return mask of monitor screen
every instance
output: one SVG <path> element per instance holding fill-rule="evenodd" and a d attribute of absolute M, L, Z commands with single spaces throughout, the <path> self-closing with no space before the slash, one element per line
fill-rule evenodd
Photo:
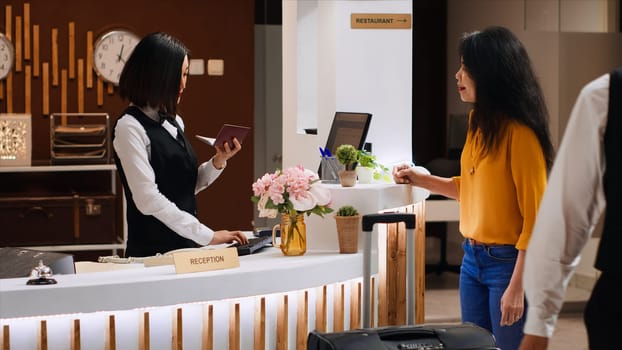
<path fill-rule="evenodd" d="M 329 151 L 333 155 L 335 154 L 338 147 L 343 144 L 350 144 L 359 149 L 363 149 L 372 116 L 370 113 L 340 112 L 336 112 L 330 130 L 327 140 L 325 149 Z M 322 164 L 320 163 L 318 170 L 318 174 L 322 174 Z M 323 175 L 322 180 L 327 180 Z M 337 180 L 332 178 L 329 180 Z"/>
<path fill-rule="evenodd" d="M 336 112 L 332 124 L 326 143 L 326 147 L 333 155 L 338 147 L 343 144 L 350 144 L 359 149 L 363 149 L 372 116 L 370 113 L 340 112 Z"/>

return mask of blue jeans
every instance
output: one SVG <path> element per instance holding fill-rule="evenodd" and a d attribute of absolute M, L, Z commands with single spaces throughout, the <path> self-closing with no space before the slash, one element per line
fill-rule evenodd
<path fill-rule="evenodd" d="M 519 321 L 510 326 L 500 326 L 501 313 L 500 306 L 500 300 L 510 281 L 519 251 L 512 245 L 472 245 L 465 240 L 462 244 L 464 252 L 460 275 L 460 298 L 462 322 L 471 322 L 489 330 L 494 334 L 498 348 L 505 350 L 514 350 L 518 348 L 523 336 L 523 327 L 525 320 L 525 313 Z M 525 310 L 528 308 L 525 300 Z"/>

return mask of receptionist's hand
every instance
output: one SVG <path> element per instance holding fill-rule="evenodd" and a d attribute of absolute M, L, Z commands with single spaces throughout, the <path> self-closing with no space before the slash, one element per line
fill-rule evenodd
<path fill-rule="evenodd" d="M 215 145 L 216 151 L 216 155 L 214 156 L 212 161 L 215 168 L 220 169 L 224 168 L 226 165 L 226 161 L 231 158 L 240 151 L 242 147 L 240 143 L 237 138 L 233 138 L 233 142 L 234 146 L 233 149 L 230 147 L 228 142 L 226 142 L 221 146 Z"/>
<path fill-rule="evenodd" d="M 209 244 L 212 245 L 227 243 L 230 243 L 234 241 L 238 242 L 241 245 L 248 243 L 248 239 L 245 234 L 241 231 L 235 231 L 221 230 L 219 231 L 215 231 L 212 239 Z"/>

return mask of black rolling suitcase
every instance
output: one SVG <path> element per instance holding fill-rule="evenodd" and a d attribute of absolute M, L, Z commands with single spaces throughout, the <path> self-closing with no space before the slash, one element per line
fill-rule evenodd
<path fill-rule="evenodd" d="M 428 324 L 400 326 L 391 326 L 378 328 L 353 330 L 336 333 L 324 333 L 313 331 L 308 335 L 307 350 L 408 350 L 498 350 L 493 335 L 487 330 L 473 324 L 463 323 L 461 324 Z"/>
<path fill-rule="evenodd" d="M 456 324 L 428 324 L 414 325 L 414 254 L 411 250 L 414 244 L 415 215 L 406 213 L 364 214 L 362 221 L 362 229 L 364 234 L 363 281 L 362 299 L 363 305 L 363 329 L 331 333 L 326 333 L 315 331 L 309 333 L 307 341 L 307 350 L 376 350 L 389 349 L 404 350 L 408 349 L 421 350 L 490 350 L 497 349 L 493 335 L 487 330 L 476 325 L 468 323 Z M 407 326 L 391 326 L 376 328 L 370 328 L 370 288 L 371 266 L 371 247 L 373 226 L 377 223 L 398 223 L 403 221 L 406 226 L 407 244 L 406 249 L 407 263 L 406 290 Z"/>

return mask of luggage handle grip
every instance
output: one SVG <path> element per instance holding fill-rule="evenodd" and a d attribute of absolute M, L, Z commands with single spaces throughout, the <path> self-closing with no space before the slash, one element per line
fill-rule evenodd
<path fill-rule="evenodd" d="M 411 213 L 395 213 L 389 212 L 387 213 L 371 214 L 367 214 L 363 216 L 362 221 L 362 230 L 368 232 L 373 230 L 373 225 L 377 223 L 395 223 L 404 222 L 407 229 L 415 229 L 415 214 Z"/>

